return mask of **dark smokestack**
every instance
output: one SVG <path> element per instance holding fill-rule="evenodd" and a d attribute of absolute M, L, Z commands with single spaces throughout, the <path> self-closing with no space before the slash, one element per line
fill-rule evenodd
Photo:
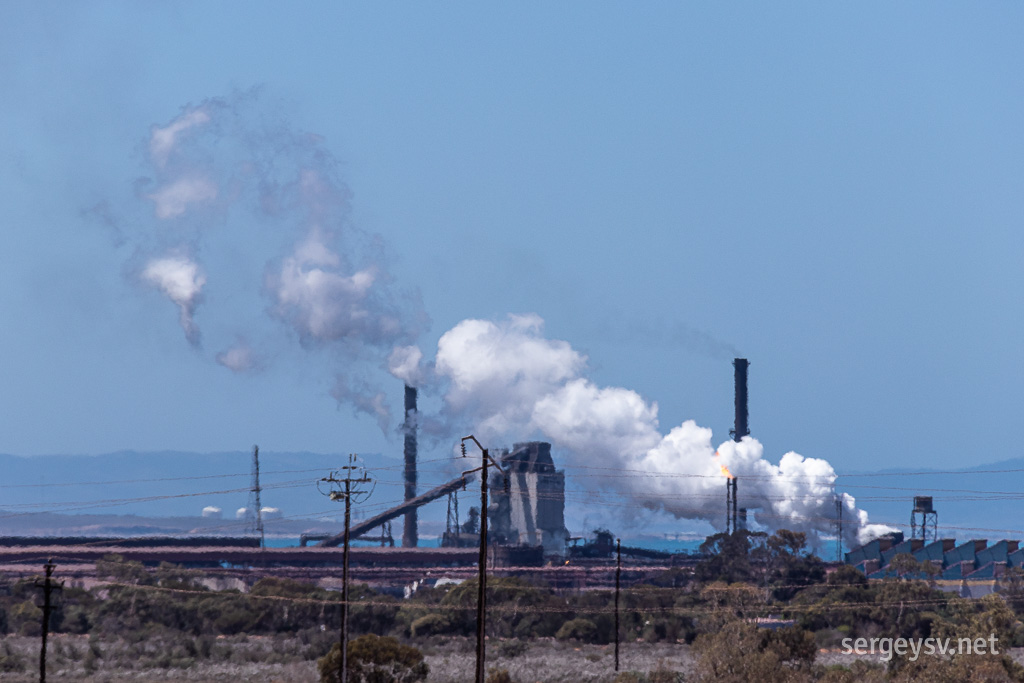
<path fill-rule="evenodd" d="M 416 468 L 417 452 L 417 389 L 406 385 L 404 399 L 405 416 L 404 433 L 405 488 L 404 497 L 407 502 L 416 497 L 417 472 Z M 417 513 L 415 508 L 405 514 L 402 547 L 416 547 L 418 543 Z"/>
<path fill-rule="evenodd" d="M 731 476 L 726 479 L 727 487 L 727 497 L 726 506 L 727 510 L 726 529 L 726 533 L 735 533 L 739 528 L 739 515 L 737 507 L 738 503 L 737 487 L 738 481 L 736 477 Z M 746 512 L 744 508 L 744 525 Z"/>
<path fill-rule="evenodd" d="M 735 397 L 735 422 L 734 429 L 730 432 L 736 442 L 741 441 L 742 437 L 750 435 L 748 424 L 748 401 L 747 380 L 748 360 L 743 358 L 736 358 L 733 363 L 734 367 Z"/>

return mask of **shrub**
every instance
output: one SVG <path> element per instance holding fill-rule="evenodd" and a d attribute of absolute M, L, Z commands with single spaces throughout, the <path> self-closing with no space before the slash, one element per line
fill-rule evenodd
<path fill-rule="evenodd" d="M 414 647 L 402 644 L 395 638 L 367 634 L 348 642 L 348 683 L 412 683 L 425 680 L 429 670 L 421 651 Z M 340 647 L 336 642 L 328 654 L 318 660 L 318 667 L 321 683 L 339 683 Z"/>
<path fill-rule="evenodd" d="M 577 640 L 588 643 L 594 642 L 597 632 L 597 628 L 593 621 L 583 618 L 578 618 L 565 622 L 556 634 L 556 638 L 560 640 Z"/>
<path fill-rule="evenodd" d="M 612 683 L 644 683 L 644 678 L 642 675 L 635 672 L 621 672 L 614 678 Z"/>
<path fill-rule="evenodd" d="M 499 643 L 497 647 L 497 652 L 499 656 L 510 659 L 518 657 L 525 653 L 529 649 L 529 645 L 521 640 L 515 639 L 510 640 L 504 640 Z"/>
<path fill-rule="evenodd" d="M 486 679 L 486 683 L 513 683 L 511 676 L 506 669 L 492 668 Z"/>
<path fill-rule="evenodd" d="M 41 632 L 41 611 L 32 601 L 24 601 L 16 604 L 12 607 L 9 613 L 10 623 L 11 628 L 21 635 L 30 636 L 39 636 Z"/>
<path fill-rule="evenodd" d="M 679 673 L 663 668 L 659 664 L 659 668 L 651 671 L 648 675 L 648 679 L 649 683 L 677 683 L 683 680 L 683 675 Z"/>
<path fill-rule="evenodd" d="M 428 614 L 413 621 L 410 628 L 412 637 L 420 637 L 446 634 L 452 632 L 452 622 L 447 614 L 442 614 L 435 613 Z"/>

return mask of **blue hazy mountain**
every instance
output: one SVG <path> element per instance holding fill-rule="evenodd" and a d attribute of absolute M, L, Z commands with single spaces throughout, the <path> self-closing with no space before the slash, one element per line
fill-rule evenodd
<path fill-rule="evenodd" d="M 205 453 L 125 451 L 99 455 L 52 455 L 25 457 L 0 454 L 0 508 L 6 516 L 43 511 L 67 514 L 131 514 L 145 516 L 200 516 L 205 506 L 221 508 L 225 519 L 233 519 L 237 509 L 251 506 L 252 452 Z M 340 517 L 341 505 L 332 502 L 318 490 L 318 480 L 347 463 L 347 456 L 298 452 L 282 453 L 260 451 L 261 506 L 278 508 L 285 517 Z M 363 510 L 401 499 L 401 461 L 378 454 L 365 454 L 357 458 L 379 482 Z"/>
<path fill-rule="evenodd" d="M 246 451 L 211 453 L 125 451 L 99 455 L 53 455 L 24 457 L 0 454 L 0 533 L 17 533 L 15 521 L 40 513 L 67 515 L 132 515 L 145 518 L 172 517 L 199 517 L 205 506 L 221 508 L 225 523 L 235 519 L 237 509 L 251 506 L 252 454 Z M 960 538 L 1024 538 L 1016 513 L 1024 494 L 1024 457 L 955 470 L 929 471 L 902 469 L 845 473 L 838 481 L 838 490 L 854 495 L 874 522 L 888 523 L 908 532 L 914 495 L 933 496 L 941 536 Z M 286 520 L 340 524 L 343 506 L 330 501 L 318 488 L 318 480 L 348 462 L 342 454 L 260 451 L 262 506 L 278 508 Z M 681 520 L 641 510 L 624 520 L 622 504 L 579 506 L 572 502 L 586 499 L 584 486 L 593 486 L 592 480 L 575 481 L 570 470 L 567 479 L 566 523 L 573 535 L 585 535 L 602 526 L 629 538 L 644 534 L 659 537 L 680 535 L 698 537 L 714 531 L 706 523 Z M 358 461 L 376 481 L 372 495 L 355 509 L 355 518 L 371 516 L 402 501 L 402 459 L 379 454 L 360 454 Z M 458 475 L 458 461 L 421 454 L 420 493 Z M 421 533 L 434 535 L 443 529 L 447 502 L 441 499 L 420 510 Z M 458 495 L 462 515 L 479 502 L 477 486 Z M 398 520 L 394 532 L 400 536 Z"/>

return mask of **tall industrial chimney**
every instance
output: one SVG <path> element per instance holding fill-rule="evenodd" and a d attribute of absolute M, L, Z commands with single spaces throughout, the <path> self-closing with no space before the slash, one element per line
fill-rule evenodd
<path fill-rule="evenodd" d="M 417 389 L 406 384 L 404 398 L 405 420 L 403 427 L 404 431 L 405 489 L 404 496 L 406 502 L 416 497 L 417 472 L 416 468 L 417 452 Z M 405 513 L 402 546 L 407 547 L 416 547 L 418 543 L 417 512 L 415 508 Z"/>
<path fill-rule="evenodd" d="M 735 394 L 735 427 L 730 432 L 735 442 L 740 442 L 742 437 L 750 435 L 748 424 L 748 401 L 747 380 L 748 360 L 743 358 L 737 358 L 733 360 L 734 370 Z"/>

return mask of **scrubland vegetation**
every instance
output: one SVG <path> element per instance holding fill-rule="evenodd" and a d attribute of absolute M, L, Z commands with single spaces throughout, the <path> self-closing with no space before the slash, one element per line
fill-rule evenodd
<path fill-rule="evenodd" d="M 1024 644 L 1024 581 L 1012 576 L 1007 593 L 970 601 L 935 589 L 928 581 L 894 579 L 869 583 L 859 572 L 845 566 L 827 575 L 822 561 L 805 551 L 803 535 L 782 531 L 772 536 L 744 532 L 708 538 L 707 557 L 694 570 L 672 569 L 648 583 L 623 590 L 620 604 L 621 672 L 613 672 L 614 604 L 610 591 L 558 592 L 516 577 L 489 579 L 488 664 L 493 683 L 569 682 L 662 683 L 670 681 L 830 681 L 1024 681 L 1024 669 L 1005 653 Z M 204 589 L 201 572 L 165 565 L 154 571 L 112 556 L 96 567 L 108 584 L 89 590 L 66 588 L 50 622 L 49 679 L 84 681 L 337 681 L 338 594 L 289 579 L 261 578 L 248 593 Z M 473 673 L 476 587 L 471 580 L 455 587 L 423 588 L 404 601 L 354 585 L 350 624 L 351 681 L 424 681 L 434 683 L 471 680 Z M 30 581 L 8 582 L 0 603 L 0 681 L 36 681 L 40 621 L 37 590 Z M 838 653 L 844 638 L 986 638 L 994 634 L 1000 646 L 1000 654 L 897 657 L 888 662 Z"/>

